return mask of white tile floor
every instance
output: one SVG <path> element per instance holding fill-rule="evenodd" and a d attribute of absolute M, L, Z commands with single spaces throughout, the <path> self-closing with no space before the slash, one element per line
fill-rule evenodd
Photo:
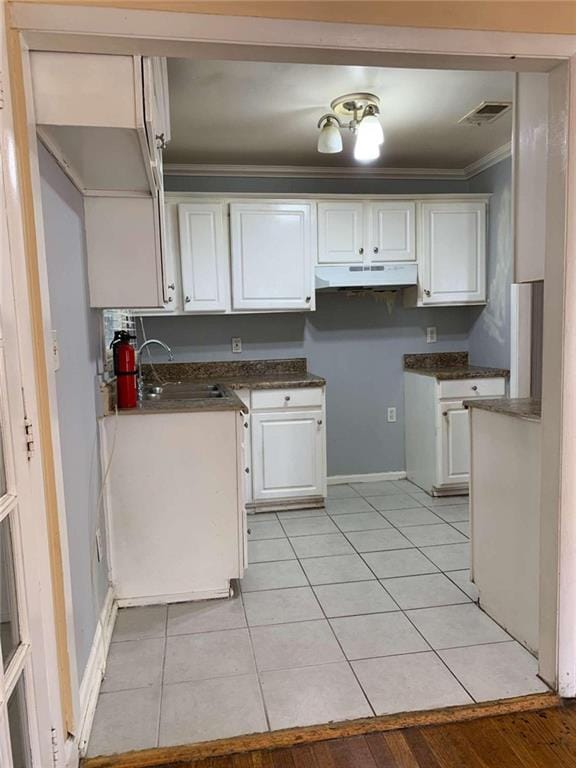
<path fill-rule="evenodd" d="M 537 661 L 477 607 L 475 586 L 468 581 L 468 505 L 466 497 L 434 500 L 406 481 L 331 486 L 326 510 L 301 510 L 250 517 L 249 568 L 241 585 L 241 594 L 230 600 L 120 610 L 88 751 L 90 756 L 155 746 L 166 746 L 281 728 L 516 696 L 547 690 L 536 676 Z"/>

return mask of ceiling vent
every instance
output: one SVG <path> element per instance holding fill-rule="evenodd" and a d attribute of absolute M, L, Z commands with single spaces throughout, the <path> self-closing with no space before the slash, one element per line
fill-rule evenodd
<path fill-rule="evenodd" d="M 461 118 L 458 122 L 462 124 L 476 125 L 477 126 L 492 123 L 502 115 L 510 110 L 512 105 L 511 102 L 484 101 Z"/>

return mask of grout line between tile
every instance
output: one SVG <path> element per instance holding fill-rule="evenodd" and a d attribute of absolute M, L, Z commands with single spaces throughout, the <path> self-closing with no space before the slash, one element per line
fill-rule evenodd
<path fill-rule="evenodd" d="M 164 632 L 164 650 L 162 662 L 160 693 L 158 709 L 158 718 L 156 734 L 156 745 L 158 748 L 160 741 L 160 734 L 162 711 L 162 707 L 164 696 L 164 680 L 166 661 L 168 636 L 167 632 L 168 622 L 168 605 L 166 605 Z"/>

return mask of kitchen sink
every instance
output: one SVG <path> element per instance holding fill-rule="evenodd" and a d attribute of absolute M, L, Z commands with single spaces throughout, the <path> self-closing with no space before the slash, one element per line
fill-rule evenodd
<path fill-rule="evenodd" d="M 149 400 L 163 401 L 168 400 L 193 400 L 216 399 L 225 397 L 225 392 L 216 384 L 206 384 L 198 383 L 178 382 L 176 383 L 168 383 L 162 386 L 154 386 L 145 388 L 144 395 L 144 399 Z"/>

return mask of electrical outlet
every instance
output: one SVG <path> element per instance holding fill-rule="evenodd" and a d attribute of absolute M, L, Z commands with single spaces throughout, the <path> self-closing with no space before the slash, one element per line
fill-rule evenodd
<path fill-rule="evenodd" d="M 426 339 L 427 343 L 433 343 L 437 342 L 437 328 L 433 326 L 434 327 L 427 327 L 426 332 Z"/>
<path fill-rule="evenodd" d="M 387 410 L 387 420 L 388 422 L 393 423 L 397 421 L 397 412 L 396 407 L 389 407 Z"/>
<path fill-rule="evenodd" d="M 101 530 L 102 529 L 98 528 L 95 533 L 96 547 L 96 551 L 97 561 L 100 563 L 102 560 L 103 555 L 102 546 Z"/>
<path fill-rule="evenodd" d="M 231 346 L 233 354 L 234 353 L 241 353 L 242 351 L 242 341 L 241 337 L 232 337 L 231 342 Z"/>

